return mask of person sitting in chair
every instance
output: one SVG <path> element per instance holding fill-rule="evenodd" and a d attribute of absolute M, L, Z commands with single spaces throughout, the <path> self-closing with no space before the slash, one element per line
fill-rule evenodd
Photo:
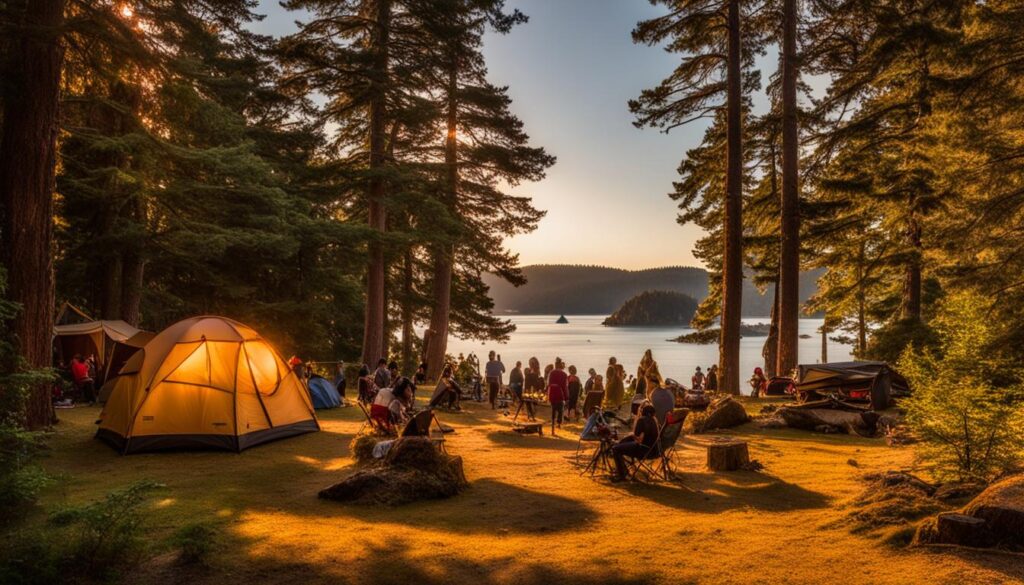
<path fill-rule="evenodd" d="M 461 389 L 454 379 L 454 370 L 450 364 L 444 367 L 440 378 L 429 403 L 430 408 L 435 408 L 440 406 L 445 403 L 448 408 L 454 410 L 459 410 L 459 400 L 461 396 Z"/>
<path fill-rule="evenodd" d="M 390 431 L 394 429 L 391 406 L 396 399 L 392 389 L 387 387 L 380 388 L 373 400 L 370 411 L 370 417 L 379 423 L 383 427 Z"/>
<path fill-rule="evenodd" d="M 415 387 L 414 383 L 408 378 L 404 377 L 400 377 L 396 379 L 395 385 L 392 391 L 393 399 L 388 406 L 390 417 L 393 424 L 400 425 L 406 424 L 410 418 L 409 409 L 412 406 Z"/>
<path fill-rule="evenodd" d="M 365 404 L 371 404 L 376 394 L 377 390 L 367 365 L 363 364 L 359 372 L 358 387 L 358 400 Z"/>
<path fill-rule="evenodd" d="M 633 433 L 625 437 L 618 443 L 612 447 L 612 453 L 616 467 L 616 471 L 612 478 L 613 483 L 625 480 L 628 475 L 628 469 L 625 461 L 625 457 L 638 458 L 646 456 L 658 441 L 659 435 L 658 423 L 655 417 L 656 411 L 653 405 L 647 403 L 640 409 L 640 414 L 635 423 Z"/>

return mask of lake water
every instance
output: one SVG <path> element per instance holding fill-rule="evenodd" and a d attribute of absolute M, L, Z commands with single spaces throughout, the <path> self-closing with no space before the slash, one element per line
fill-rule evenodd
<path fill-rule="evenodd" d="M 703 345 L 683 344 L 668 340 L 693 330 L 677 327 L 606 327 L 601 324 L 606 316 L 588 315 L 567 315 L 568 324 L 556 324 L 557 315 L 511 315 L 510 319 L 518 326 L 508 343 L 476 342 L 449 338 L 448 351 L 452 355 L 476 353 L 484 363 L 489 349 L 498 352 L 509 371 L 519 360 L 525 364 L 530 357 L 537 357 L 543 366 L 553 362 L 556 356 L 577 367 L 583 377 L 591 366 L 603 375 L 610 356 L 616 356 L 628 374 L 635 374 L 644 350 L 651 349 L 663 377 L 673 378 L 687 385 L 695 368 L 699 365 L 704 371 L 719 358 L 717 344 Z M 824 323 L 822 319 L 800 319 L 800 334 L 812 337 L 799 340 L 800 363 L 819 363 L 821 356 L 821 336 L 817 329 Z M 741 380 L 749 379 L 755 366 L 763 365 L 761 352 L 766 337 L 742 337 L 741 342 Z M 846 361 L 851 359 L 851 346 L 830 341 L 828 345 L 828 361 Z M 745 318 L 744 324 L 768 323 L 769 319 Z M 748 393 L 750 388 L 743 384 L 743 392 Z"/>

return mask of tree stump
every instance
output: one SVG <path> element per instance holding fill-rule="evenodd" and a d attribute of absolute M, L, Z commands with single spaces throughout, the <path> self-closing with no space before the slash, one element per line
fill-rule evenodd
<path fill-rule="evenodd" d="M 707 467 L 713 471 L 731 471 L 739 469 L 749 463 L 749 455 L 747 442 L 742 441 L 723 441 L 708 445 L 707 450 Z"/>
<path fill-rule="evenodd" d="M 965 546 L 984 547 L 990 544 L 985 520 L 958 513 L 942 513 L 937 516 L 935 529 L 938 542 Z"/>

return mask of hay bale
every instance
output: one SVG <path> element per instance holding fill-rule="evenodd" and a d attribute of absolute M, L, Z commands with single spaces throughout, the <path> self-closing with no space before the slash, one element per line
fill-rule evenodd
<path fill-rule="evenodd" d="M 398 506 L 420 500 L 449 498 L 461 492 L 468 484 L 464 474 L 461 457 L 442 454 L 427 437 L 406 437 L 397 439 L 380 466 L 358 471 L 340 482 L 319 491 L 319 497 L 337 501 L 376 505 Z"/>
<path fill-rule="evenodd" d="M 692 434 L 718 429 L 731 428 L 747 422 L 749 417 L 742 404 L 735 400 L 730 396 L 724 396 L 715 400 L 710 404 L 705 412 L 696 412 L 689 415 L 684 423 L 684 432 Z"/>
<path fill-rule="evenodd" d="M 373 454 L 373 450 L 377 443 L 383 439 L 370 433 L 365 433 L 355 436 L 350 443 L 350 450 L 355 460 L 358 464 L 366 464 L 374 461 Z"/>
<path fill-rule="evenodd" d="M 913 522 L 945 510 L 944 504 L 932 497 L 936 488 L 913 475 L 904 472 L 891 471 L 883 473 L 866 475 L 863 479 L 868 483 L 866 488 L 851 505 L 852 510 L 847 516 L 855 532 L 893 526 L 908 526 Z"/>

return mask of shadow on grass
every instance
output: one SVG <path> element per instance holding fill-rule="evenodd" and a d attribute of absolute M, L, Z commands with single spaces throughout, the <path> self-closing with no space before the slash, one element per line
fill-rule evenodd
<path fill-rule="evenodd" d="M 471 583 L 475 585 L 494 585 L 512 583 L 524 585 L 574 584 L 583 585 L 639 585 L 657 581 L 657 574 L 640 569 L 631 577 L 616 576 L 622 570 L 614 566 L 602 567 L 597 563 L 583 568 L 523 562 L 513 554 L 480 560 L 448 554 L 441 550 L 435 556 L 415 557 L 406 552 L 419 546 L 404 539 L 392 539 L 386 545 L 371 543 L 361 546 L 352 542 L 346 548 L 359 547 L 357 558 L 351 561 L 323 562 L 310 561 L 306 551 L 293 546 L 287 546 L 275 551 L 272 557 L 248 554 L 241 566 L 194 567 L 185 571 L 170 560 L 156 559 L 131 581 L 136 583 L 159 582 L 170 585 L 221 582 L 226 575 L 232 581 L 247 581 L 271 584 L 371 583 L 377 585 L 449 585 L 453 583 Z M 237 536 L 232 546 L 247 547 L 250 539 Z M 677 580 L 678 585 L 686 585 L 694 581 Z"/>
<path fill-rule="evenodd" d="M 300 500 L 294 508 L 284 502 L 276 509 L 293 514 L 314 516 L 318 518 L 344 517 L 371 523 L 399 523 L 403 526 L 422 529 L 441 530 L 455 534 L 548 534 L 579 529 L 599 517 L 599 513 L 584 502 L 556 495 L 538 492 L 491 479 L 479 479 L 472 482 L 467 490 L 451 499 L 423 501 L 396 508 L 392 508 L 324 501 L 312 508 Z"/>
<path fill-rule="evenodd" d="M 831 497 L 763 473 L 740 471 L 724 473 L 702 473 L 681 471 L 677 468 L 674 481 L 650 483 L 634 482 L 621 484 L 621 489 L 633 496 L 649 500 L 665 506 L 700 513 L 717 513 L 733 509 L 748 508 L 763 511 L 778 512 L 796 510 L 825 508 L 830 504 Z"/>
<path fill-rule="evenodd" d="M 550 433 L 550 426 L 545 426 L 544 431 L 544 436 L 530 435 L 522 435 L 514 431 L 512 427 L 492 431 L 487 434 L 487 439 L 498 445 L 515 449 L 523 448 L 568 451 L 575 451 L 577 447 L 577 436 L 569 434 L 566 430 L 561 430 L 558 436 L 553 437 Z"/>

